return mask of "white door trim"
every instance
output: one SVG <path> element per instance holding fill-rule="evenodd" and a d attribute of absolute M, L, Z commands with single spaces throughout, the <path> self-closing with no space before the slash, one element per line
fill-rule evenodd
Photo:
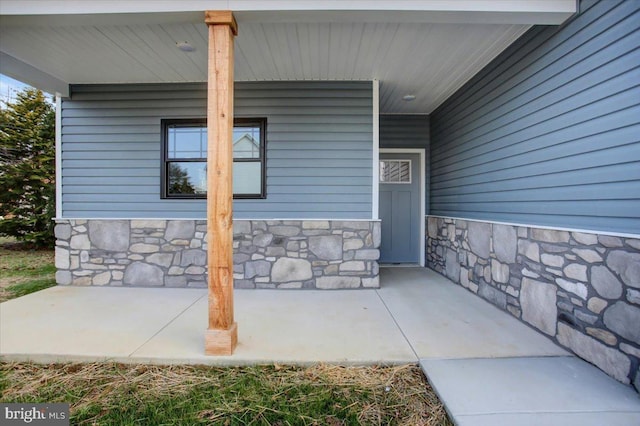
<path fill-rule="evenodd" d="M 425 217 L 425 210 L 426 196 L 425 189 L 426 175 L 425 164 L 426 150 L 422 148 L 379 148 L 379 154 L 419 154 L 420 170 L 420 181 L 419 185 L 420 197 L 420 235 L 419 239 L 420 243 L 420 257 L 419 261 L 421 267 L 425 266 Z M 379 168 L 378 164 L 375 168 Z"/>

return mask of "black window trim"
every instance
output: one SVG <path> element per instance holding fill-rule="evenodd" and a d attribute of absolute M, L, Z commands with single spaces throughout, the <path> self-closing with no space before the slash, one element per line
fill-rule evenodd
<path fill-rule="evenodd" d="M 202 158 L 169 159 L 168 154 L 168 126 L 177 124 L 181 125 L 206 126 L 206 118 L 179 118 L 177 119 L 161 119 L 161 199 L 178 200 L 188 200 L 192 199 L 199 200 L 206 199 L 206 195 L 196 194 L 168 194 L 168 190 L 167 174 L 168 166 L 171 161 L 188 162 L 202 162 Z M 232 199 L 266 199 L 266 143 L 267 121 L 267 117 L 234 117 L 234 128 L 237 126 L 247 127 L 253 125 L 260 127 L 260 156 L 259 160 L 248 158 L 238 158 L 233 160 L 233 162 L 260 162 L 261 172 L 261 194 L 234 194 Z"/>

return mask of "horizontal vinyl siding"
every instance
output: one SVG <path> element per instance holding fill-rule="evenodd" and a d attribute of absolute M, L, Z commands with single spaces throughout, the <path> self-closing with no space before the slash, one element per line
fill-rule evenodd
<path fill-rule="evenodd" d="M 640 234 L 640 1 L 580 1 L 580 14 L 562 27 L 535 27 L 519 39 L 431 115 L 431 213 L 435 215 Z"/>
<path fill-rule="evenodd" d="M 381 115 L 379 121 L 380 131 L 379 129 L 380 148 L 421 148 L 425 149 L 429 147 L 429 139 L 430 135 L 429 124 L 429 115 Z"/>
<path fill-rule="evenodd" d="M 371 217 L 372 183 L 372 85 L 368 82 L 265 82 L 261 83 L 236 83 L 235 112 L 237 117 L 250 116 L 267 117 L 267 198 L 263 200 L 234 200 L 234 218 L 347 218 L 362 219 Z M 92 85 L 72 86 L 72 97 L 62 102 L 62 151 L 63 217 L 70 218 L 148 217 L 153 218 L 204 218 L 206 214 L 206 200 L 164 200 L 160 198 L 160 175 L 161 165 L 160 120 L 164 118 L 194 118 L 206 116 L 206 88 L 204 84 L 168 84 L 164 85 Z"/>
<path fill-rule="evenodd" d="M 379 122 L 379 139 L 380 148 L 392 148 L 396 149 L 407 148 L 416 148 L 425 150 L 425 168 L 426 178 L 425 187 L 428 195 L 429 189 L 429 161 L 430 129 L 430 119 L 428 115 L 381 115 Z M 425 196 L 425 212 L 429 215 L 429 196 Z"/>

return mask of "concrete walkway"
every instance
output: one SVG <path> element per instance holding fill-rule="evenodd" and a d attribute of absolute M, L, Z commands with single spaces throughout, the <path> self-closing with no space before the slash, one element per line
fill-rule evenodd
<path fill-rule="evenodd" d="M 415 351 L 423 370 L 456 424 L 463 426 L 505 425 L 514 426 L 569 426 L 576 425 L 621 426 L 640 425 L 640 397 L 631 387 L 622 385 L 595 367 L 571 355 L 547 338 L 490 304 L 432 271 L 419 269 L 382 270 L 382 283 L 398 282 L 394 285 L 384 285 L 379 293 Z"/>
<path fill-rule="evenodd" d="M 207 307 L 206 290 L 182 289 L 56 287 L 0 304 L 0 356 L 5 360 L 32 360 L 40 362 L 112 360 L 122 362 L 183 363 L 228 365 L 281 362 L 303 364 L 322 362 L 346 364 L 387 364 L 419 362 L 456 423 L 462 425 L 618 425 L 640 424 L 640 397 L 631 388 L 618 383 L 594 367 L 570 355 L 542 335 L 434 272 L 421 268 L 388 268 L 381 271 L 381 290 L 333 291 L 235 290 L 236 319 L 239 325 L 239 346 L 232 357 L 207 357 L 202 354 Z"/>

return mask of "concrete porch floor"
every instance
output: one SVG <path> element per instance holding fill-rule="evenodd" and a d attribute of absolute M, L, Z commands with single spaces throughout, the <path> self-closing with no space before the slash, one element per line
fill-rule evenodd
<path fill-rule="evenodd" d="M 56 287 L 0 304 L 0 356 L 7 361 L 101 361 L 235 365 L 275 362 L 305 364 L 322 362 L 346 364 L 419 363 L 458 425 L 534 425 L 640 424 L 640 398 L 636 392 L 612 379 L 596 368 L 566 352 L 544 336 L 434 272 L 423 268 L 384 268 L 381 272 L 382 288 L 378 290 L 332 291 L 235 290 L 236 319 L 239 329 L 239 343 L 233 357 L 204 357 L 204 335 L 207 307 L 206 290 L 189 289 Z"/>

